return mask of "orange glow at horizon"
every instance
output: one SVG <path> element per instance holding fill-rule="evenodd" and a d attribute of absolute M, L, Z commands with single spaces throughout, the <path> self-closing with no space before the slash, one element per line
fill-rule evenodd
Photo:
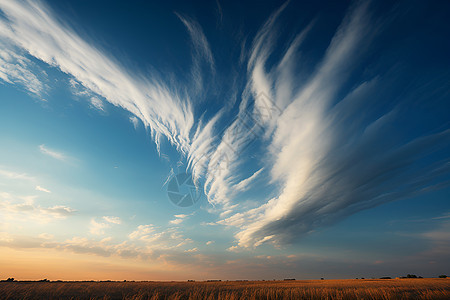
<path fill-rule="evenodd" d="M 12 277 L 18 280 L 39 280 L 43 279 L 54 280 L 112 280 L 116 281 L 129 280 L 153 280 L 157 281 L 174 280 L 185 280 L 186 273 L 175 266 L 157 262 L 147 262 L 137 259 L 125 259 L 113 257 L 103 257 L 86 254 L 77 254 L 64 252 L 51 249 L 35 249 L 19 250 L 8 248 L 0 248 L 0 279 L 4 279 Z"/>

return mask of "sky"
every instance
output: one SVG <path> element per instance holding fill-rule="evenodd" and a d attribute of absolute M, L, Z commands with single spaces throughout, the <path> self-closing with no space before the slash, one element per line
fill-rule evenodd
<path fill-rule="evenodd" d="M 411 274 L 432 277 L 448 273 L 450 262 L 450 45 L 450 3 L 443 1 L 234 1 L 151 1 L 57 0 L 37 1 L 1 0 L 0 7 L 0 278 L 81 280 L 296 279 L 381 277 Z"/>

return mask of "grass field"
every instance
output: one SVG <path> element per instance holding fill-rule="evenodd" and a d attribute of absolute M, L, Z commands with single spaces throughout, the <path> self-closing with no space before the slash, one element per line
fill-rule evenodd
<path fill-rule="evenodd" d="M 377 280 L 366 279 L 362 280 L 323 280 L 289 281 L 201 282 L 0 282 L 0 299 L 7 299 L 450 299 L 450 279 L 395 279 Z"/>

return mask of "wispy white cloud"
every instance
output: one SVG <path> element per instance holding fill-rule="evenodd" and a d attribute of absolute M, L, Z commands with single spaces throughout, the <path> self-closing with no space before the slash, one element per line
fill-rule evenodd
<path fill-rule="evenodd" d="M 103 218 L 101 218 L 107 222 L 114 224 L 121 224 L 122 222 L 120 218 L 119 217 L 111 216 L 103 216 Z"/>
<path fill-rule="evenodd" d="M 235 119 L 225 128 L 218 141 L 210 144 L 217 145 L 214 147 L 210 147 L 203 157 L 205 160 L 205 179 L 204 190 L 210 202 L 226 209 L 232 205 L 232 199 L 240 192 L 244 190 L 245 180 L 242 184 L 243 190 L 237 189 L 236 185 L 248 178 L 243 177 L 241 168 L 245 161 L 242 156 L 242 152 L 245 151 L 245 147 L 260 134 L 261 127 L 258 124 L 254 123 L 252 118 L 246 112 L 243 108 Z M 192 166 L 194 170 L 202 164 L 198 162 Z M 259 173 L 249 180 L 249 182 L 257 177 Z"/>
<path fill-rule="evenodd" d="M 133 125 L 136 130 L 139 125 L 139 119 L 137 117 L 133 116 L 132 115 L 129 119 L 130 121 Z"/>
<path fill-rule="evenodd" d="M 41 235 L 40 233 L 38 237 L 46 240 L 50 240 L 54 239 L 54 235 L 47 233 L 42 233 Z"/>
<path fill-rule="evenodd" d="M 25 173 L 20 173 L 12 171 L 5 169 L 0 168 L 0 176 L 10 179 L 18 180 L 35 181 L 35 178 Z"/>
<path fill-rule="evenodd" d="M 7 83 L 16 84 L 20 84 L 30 93 L 40 97 L 42 96 L 47 88 L 45 83 L 46 79 L 46 73 L 38 69 L 38 67 L 29 59 L 25 57 L 23 51 L 3 40 L 4 41 L 0 41 L 0 79 Z"/>
<path fill-rule="evenodd" d="M 104 105 L 103 101 L 96 97 L 91 97 L 90 99 L 91 105 L 95 108 L 99 110 L 104 111 Z"/>
<path fill-rule="evenodd" d="M 71 207 L 60 205 L 50 206 L 46 207 L 36 203 L 36 196 L 22 196 L 4 192 L 0 192 L 0 213 L 4 219 L 11 220 L 31 220 L 40 223 L 46 223 L 57 220 L 61 220 L 73 215 L 77 211 Z"/>
<path fill-rule="evenodd" d="M 43 144 L 39 146 L 39 150 L 44 154 L 49 156 L 55 159 L 63 161 L 67 161 L 68 160 L 68 156 L 67 156 L 63 153 L 49 148 Z"/>
<path fill-rule="evenodd" d="M 362 102 L 372 101 L 381 84 L 378 78 L 363 83 L 341 99 L 338 98 L 338 92 L 346 82 L 352 68 L 358 64 L 364 49 L 370 42 L 374 34 L 367 3 L 363 2 L 352 7 L 335 34 L 323 58 L 308 80 L 300 85 L 296 81 L 294 69 L 298 62 L 298 51 L 313 25 L 308 26 L 295 38 L 276 66 L 268 68 L 267 60 L 277 46 L 275 42 L 277 36 L 276 23 L 285 6 L 274 13 L 255 37 L 248 65 L 249 77 L 247 88 L 244 92 L 241 108 L 246 107 L 246 101 L 254 100 L 253 120 L 264 128 L 264 134 L 259 135 L 271 143 L 266 150 L 265 166 L 270 167 L 271 182 L 281 185 L 278 196 L 261 201 L 254 209 L 242 210 L 242 204 L 230 210 L 230 199 L 235 189 L 231 189 L 232 184 L 247 186 L 246 179 L 236 182 L 235 172 L 229 172 L 239 164 L 231 152 L 227 170 L 217 175 L 217 167 L 212 173 L 212 178 L 206 180 L 206 186 L 224 202 L 224 211 L 232 215 L 216 223 L 239 228 L 236 237 L 241 247 L 258 246 L 264 243 L 288 243 L 320 226 L 326 226 L 362 209 L 366 209 L 385 202 L 414 195 L 423 191 L 448 185 L 443 176 L 450 171 L 447 156 L 443 161 L 432 166 L 413 168 L 415 161 L 433 152 L 431 145 L 448 146 L 450 130 L 416 139 L 404 144 L 391 145 L 383 140 L 396 111 L 388 111 L 383 115 L 365 119 L 357 118 L 357 112 L 363 109 Z M 359 124 L 350 128 L 344 125 L 351 118 Z M 243 135 L 233 134 L 232 146 Z M 232 246 L 228 251 L 236 251 L 238 246 Z M 430 181 L 441 182 L 427 187 Z M 356 128 L 366 128 L 362 134 Z M 271 105 L 270 110 L 267 114 L 267 104 Z"/>
<path fill-rule="evenodd" d="M 450 250 L 450 222 L 448 221 L 443 221 L 438 228 L 420 234 L 421 237 L 431 240 L 436 245 L 446 245 L 448 250 L 449 248 Z"/>
<path fill-rule="evenodd" d="M 68 216 L 72 215 L 76 210 L 69 207 L 60 205 L 55 205 L 57 206 L 54 206 L 46 208 L 40 208 L 41 212 L 43 212 L 46 214 L 48 214 L 55 217 L 56 218 L 65 218 Z"/>
<path fill-rule="evenodd" d="M 107 257 L 110 256 L 115 256 L 125 258 L 134 258 L 149 259 L 152 255 L 152 251 L 144 248 L 131 245 L 126 242 L 118 243 L 112 243 L 110 238 L 106 238 L 99 241 L 81 237 L 74 237 L 63 242 L 45 242 L 41 244 L 41 247 L 48 248 L 52 248 L 75 252 L 73 253 L 90 254 Z"/>
<path fill-rule="evenodd" d="M 186 28 L 190 36 L 192 43 L 193 50 L 192 59 L 193 61 L 191 73 L 194 86 L 196 87 L 196 92 L 201 92 L 203 85 L 204 76 L 202 70 L 202 62 L 205 62 L 207 66 L 214 75 L 215 73 L 215 63 L 211 49 L 207 39 L 200 25 L 194 20 L 180 14 L 176 13 L 177 17 L 179 18 Z"/>
<path fill-rule="evenodd" d="M 175 225 L 181 224 L 183 221 L 183 219 L 175 219 L 173 220 L 172 220 L 168 223 Z"/>
<path fill-rule="evenodd" d="M 223 20 L 223 10 L 219 0 L 216 0 L 216 3 L 218 15 L 218 20 L 219 24 L 221 24 Z"/>
<path fill-rule="evenodd" d="M 190 215 L 182 214 L 177 214 L 179 215 L 174 215 L 174 217 L 178 218 L 183 219 L 189 216 Z"/>
<path fill-rule="evenodd" d="M 174 228 L 170 228 L 162 230 L 151 224 L 147 225 L 139 225 L 136 230 L 129 234 L 130 240 L 135 241 L 139 241 L 152 248 L 153 249 L 176 249 L 193 242 L 192 240 L 183 236 L 178 230 Z"/>
<path fill-rule="evenodd" d="M 183 252 L 191 253 L 198 252 L 198 248 L 195 247 L 195 248 L 188 249 Z"/>
<path fill-rule="evenodd" d="M 148 128 L 159 151 L 161 138 L 165 137 L 182 155 L 186 155 L 191 162 L 194 177 L 197 181 L 205 172 L 204 164 L 197 163 L 213 148 L 214 134 L 214 125 L 220 117 L 220 113 L 204 123 L 201 121 L 195 124 L 194 120 L 192 97 L 198 99 L 198 88 L 187 89 L 179 86 L 176 82 L 165 83 L 154 74 L 147 78 L 138 74 L 133 75 L 107 54 L 89 44 L 71 30 L 60 23 L 47 6 L 40 2 L 7 0 L 0 3 L 0 9 L 4 16 L 0 20 L 0 39 L 30 55 L 70 75 L 70 84 L 75 94 L 109 102 L 130 112 L 135 117 L 131 120 L 135 126 L 137 118 Z M 178 15 L 191 37 L 193 49 L 193 64 L 192 79 L 197 86 L 202 84 L 201 64 L 206 63 L 214 74 L 215 64 L 211 49 L 200 25 L 196 21 L 184 16 Z M 49 149 L 42 145 L 40 151 L 57 159 L 63 160 L 63 154 Z M 92 105 L 100 109 L 105 108 L 100 101 L 94 100 Z"/>
<path fill-rule="evenodd" d="M 90 222 L 89 232 L 92 234 L 96 235 L 100 235 L 105 234 L 105 229 L 112 227 L 110 226 L 112 225 L 108 222 L 97 222 L 94 217 Z"/>
<path fill-rule="evenodd" d="M 355 52 L 363 37 L 368 35 L 367 27 L 366 5 L 362 4 L 347 16 L 331 43 L 323 61 L 309 83 L 296 94 L 292 94 L 291 103 L 284 110 L 282 114 L 268 115 L 260 111 L 260 107 L 256 102 L 255 114 L 263 124 L 267 126 L 269 130 L 275 129 L 271 146 L 274 163 L 271 173 L 274 181 L 282 181 L 284 186 L 280 195 L 257 208 L 246 213 L 248 221 L 241 224 L 245 229 L 237 235 L 241 245 L 257 245 L 274 239 L 274 233 L 256 233 L 266 226 L 270 226 L 292 213 L 296 205 L 305 206 L 303 197 L 308 196 L 308 192 L 314 193 L 313 178 L 321 175 L 320 161 L 326 157 L 331 142 L 333 128 L 327 128 L 328 119 L 324 114 L 326 106 L 334 96 L 334 92 L 339 84 L 344 80 L 343 76 L 335 78 L 344 65 L 348 66 L 352 59 L 351 55 Z M 281 7 L 267 22 L 255 38 L 252 54 L 249 63 L 250 85 L 257 103 L 262 98 L 258 95 L 267 95 L 270 101 L 276 105 L 287 100 L 274 98 L 277 93 L 273 93 L 274 80 L 287 67 L 286 60 L 293 59 L 289 50 L 279 68 L 275 70 L 273 74 L 267 74 L 264 68 L 268 57 L 273 48 L 275 32 L 273 28 L 277 18 L 285 7 Z M 225 223 L 237 225 L 232 216 Z M 297 215 L 294 219 L 302 223 L 301 217 Z M 294 234 L 289 229 L 286 235 Z M 277 232 L 280 240 L 282 232 Z M 306 31 L 299 35 L 304 36 Z M 298 41 L 296 46 L 301 45 Z"/>
<path fill-rule="evenodd" d="M 84 97 L 92 96 L 92 92 L 91 92 L 83 86 L 76 80 L 73 78 L 69 78 L 69 83 L 70 89 L 72 93 L 73 94 L 77 96 Z"/>
<path fill-rule="evenodd" d="M 112 227 L 112 225 L 120 225 L 122 222 L 120 218 L 119 217 L 109 216 L 103 216 L 102 219 L 105 222 L 97 221 L 96 222 L 95 218 L 92 218 L 90 222 L 90 233 L 94 234 L 95 235 L 100 235 L 105 234 L 105 230 Z"/>
<path fill-rule="evenodd" d="M 182 266 L 191 265 L 196 269 L 200 265 L 210 266 L 216 259 L 199 254 L 199 250 L 195 247 L 186 249 L 182 248 L 167 248 L 161 249 L 153 245 L 140 245 L 132 241 L 115 242 L 111 237 L 107 237 L 100 240 L 77 236 L 59 242 L 54 236 L 47 234 L 42 234 L 36 237 L 30 236 L 21 236 L 4 232 L 0 232 L 0 246 L 16 249 L 28 249 L 33 248 L 48 249 L 52 249 L 87 255 L 93 255 L 105 257 L 112 257 L 126 259 L 139 259 L 143 262 L 148 262 L 153 265 L 156 263 L 162 263 L 165 269 L 168 266 L 178 268 Z"/>
<path fill-rule="evenodd" d="M 136 230 L 129 234 L 129 238 L 132 239 L 140 239 L 144 238 L 144 239 L 155 231 L 155 227 L 151 224 L 146 224 L 148 225 L 139 225 Z"/>
<path fill-rule="evenodd" d="M 175 219 L 168 222 L 171 224 L 176 225 L 182 224 L 181 223 L 190 215 L 185 214 L 177 214 L 179 215 L 174 215 Z"/>
<path fill-rule="evenodd" d="M 249 177 L 245 179 L 244 179 L 235 185 L 234 188 L 239 191 L 244 191 L 248 189 L 250 184 L 256 179 L 263 170 L 265 168 L 262 168 L 260 169 L 254 173 Z"/>
<path fill-rule="evenodd" d="M 3 216 L 8 219 L 31 220 L 37 221 L 41 223 L 45 223 L 59 219 L 64 219 L 74 214 L 76 210 L 70 207 L 63 205 L 44 206 L 38 203 L 39 201 L 39 196 L 33 191 L 43 192 L 49 194 L 53 192 L 48 189 L 43 187 L 37 183 L 39 179 L 26 173 L 20 173 L 3 169 L 0 169 L 0 177 L 12 180 L 9 184 L 13 187 L 19 184 L 21 192 L 0 192 L 0 199 L 4 202 L 0 205 L 2 208 Z M 24 193 L 28 190 L 28 194 Z"/>
<path fill-rule="evenodd" d="M 38 185 L 34 188 L 38 191 L 39 191 L 47 193 L 51 193 L 51 191 Z"/>
<path fill-rule="evenodd" d="M 232 246 L 226 249 L 226 250 L 230 252 L 239 252 L 241 248 L 238 246 Z"/>
<path fill-rule="evenodd" d="M 450 212 L 447 212 L 440 216 L 432 218 L 434 220 L 449 219 L 450 219 Z"/>
<path fill-rule="evenodd" d="M 130 112 L 140 119 L 150 130 L 153 137 L 159 148 L 159 140 L 164 136 L 181 151 L 187 153 L 189 140 L 189 133 L 193 125 L 193 116 L 191 104 L 188 97 L 177 91 L 177 87 L 169 87 L 155 77 L 150 80 L 137 76 L 133 77 L 120 65 L 97 49 L 87 43 L 72 31 L 59 23 L 47 7 L 39 2 L 6 0 L 0 4 L 0 8 L 6 18 L 0 18 L 0 39 L 6 40 L 23 49 L 33 56 L 71 75 L 80 83 L 94 94 L 102 96 L 105 100 Z M 201 41 L 199 48 L 204 46 Z"/>
<path fill-rule="evenodd" d="M 186 17 L 181 16 L 180 14 L 176 14 L 179 19 L 180 19 L 187 29 L 191 37 L 196 52 L 210 64 L 211 68 L 214 68 L 214 60 L 213 55 L 208 42 L 206 38 L 200 25 L 195 21 Z"/>

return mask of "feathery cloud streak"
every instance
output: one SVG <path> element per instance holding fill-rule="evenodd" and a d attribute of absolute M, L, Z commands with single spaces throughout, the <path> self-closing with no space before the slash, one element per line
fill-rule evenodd
<path fill-rule="evenodd" d="M 309 80 L 295 93 L 296 81 L 291 67 L 299 61 L 296 53 L 309 27 L 295 39 L 278 65 L 269 71 L 265 71 L 268 56 L 272 53 L 273 40 L 260 40 L 276 34 L 272 26 L 279 13 L 275 13 L 256 37 L 249 64 L 249 85 L 254 95 L 264 93 L 270 96 L 278 107 L 284 108 L 282 114 L 269 119 L 261 117 L 260 122 L 265 124 L 270 138 L 268 156 L 273 164 L 271 172 L 272 181 L 281 183 L 280 194 L 249 212 L 239 213 L 220 222 L 224 224 L 239 226 L 240 230 L 236 235 L 240 246 L 257 246 L 265 242 L 280 244 L 295 241 L 299 237 L 319 227 L 331 224 L 353 213 L 390 201 L 413 196 L 423 191 L 445 186 L 450 183 L 448 176 L 450 169 L 448 153 L 440 156 L 441 161 L 436 161 L 432 164 L 423 164 L 438 150 L 449 146 L 450 129 L 403 143 L 385 141 L 386 134 L 391 133 L 396 111 L 387 111 L 384 115 L 358 120 L 358 110 L 370 112 L 369 108 L 377 98 L 373 96 L 382 85 L 376 78 L 362 83 L 341 100 L 337 96 L 360 58 L 361 52 L 374 36 L 367 3 L 362 2 L 354 7 L 344 19 L 333 38 L 322 60 Z M 258 100 L 255 96 L 255 117 L 260 116 Z M 349 119 L 353 122 L 353 126 L 349 126 Z"/>
<path fill-rule="evenodd" d="M 233 92 L 241 97 L 238 112 L 224 128 L 217 128 L 218 123 L 228 112 L 224 107 L 207 119 L 201 111 L 200 116 L 194 115 L 196 103 L 191 100 L 203 84 L 205 62 L 212 74 L 216 72 L 213 54 L 200 24 L 190 18 L 178 15 L 191 37 L 193 53 L 192 79 L 194 83 L 192 91 L 179 83 L 166 84 L 155 76 L 148 78 L 132 75 L 122 66 L 61 24 L 44 5 L 37 2 L 5 0 L 0 5 L 5 17 L 0 19 L 0 37 L 5 44 L 23 49 L 33 56 L 71 75 L 82 85 L 93 93 L 92 105 L 103 110 L 103 99 L 132 113 L 130 120 L 136 128 L 139 119 L 150 130 L 159 150 L 161 137 L 166 137 L 187 160 L 196 180 L 205 177 L 205 191 L 210 202 L 223 212 L 220 224 L 237 227 L 236 237 L 241 247 L 257 246 L 267 242 L 280 243 L 290 242 L 316 228 L 333 223 L 353 213 L 385 202 L 412 196 L 423 191 L 447 185 L 450 168 L 448 155 L 430 156 L 438 150 L 448 146 L 450 131 L 444 131 L 406 141 L 386 141 L 385 137 L 401 112 L 401 107 L 392 110 L 384 109 L 382 113 L 374 113 L 372 109 L 378 105 L 377 92 L 390 84 L 380 76 L 356 83 L 356 87 L 349 91 L 345 89 L 352 74 L 363 59 L 368 46 L 377 33 L 369 12 L 369 3 L 361 2 L 351 8 L 332 38 L 326 51 L 311 73 L 301 69 L 301 52 L 303 44 L 312 33 L 314 22 L 304 28 L 283 51 L 279 58 L 274 53 L 279 46 L 277 42 L 279 35 L 276 26 L 289 3 L 284 4 L 269 18 L 256 35 L 247 56 L 247 81 L 243 83 L 244 89 Z M 267 186 L 272 184 L 275 196 L 269 199 L 260 198 L 257 206 L 250 210 L 241 206 L 235 195 L 250 190 L 256 178 L 264 180 L 263 171 L 270 174 Z M 262 139 L 258 150 L 263 158 L 256 169 L 242 172 L 247 157 L 241 154 L 255 129 Z M 23 68 L 14 73 L 10 57 L 0 54 L 3 59 L 2 80 L 25 82 L 22 78 L 35 79 L 26 64 L 18 64 Z M 155 228 L 143 224 L 130 238 L 139 240 L 155 241 L 150 232 Z M 30 86 L 29 91 L 39 94 L 44 85 L 37 83 Z M 174 226 L 184 221 L 181 216 L 171 221 Z M 273 114 L 267 114 L 267 104 L 272 105 Z M 232 246 L 229 251 L 239 251 L 238 246 Z M 10 47 L 4 53 L 14 53 Z"/>
<path fill-rule="evenodd" d="M 120 65 L 97 49 L 90 45 L 69 29 L 60 24 L 47 8 L 40 2 L 7 0 L 0 3 L 0 8 L 5 17 L 0 19 L 0 37 L 4 40 L 26 50 L 29 54 L 71 75 L 86 88 L 103 97 L 112 104 L 119 106 L 130 112 L 140 119 L 151 130 L 151 134 L 158 146 L 160 138 L 164 136 L 183 153 L 187 152 L 189 143 L 189 133 L 193 125 L 193 118 L 191 105 L 186 95 L 180 95 L 175 87 L 169 87 L 158 81 L 136 76 L 132 76 Z M 99 107 L 98 100 L 93 105 Z M 34 89 L 39 90 L 38 84 Z"/>
<path fill-rule="evenodd" d="M 62 153 L 49 148 L 43 144 L 42 143 L 39 147 L 40 152 L 51 157 L 58 160 L 65 161 L 69 158 L 64 154 Z"/>

